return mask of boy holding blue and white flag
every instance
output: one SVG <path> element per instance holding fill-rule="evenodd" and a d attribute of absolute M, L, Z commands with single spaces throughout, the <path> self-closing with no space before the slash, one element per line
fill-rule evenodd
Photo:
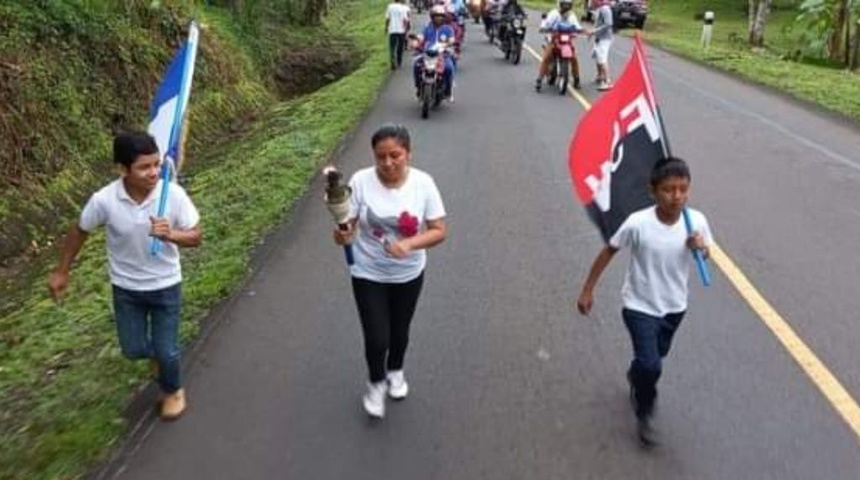
<path fill-rule="evenodd" d="M 191 86 L 197 49 L 198 31 L 196 24 L 192 22 L 188 39 L 177 52 L 153 99 L 148 133 L 140 132 L 121 133 L 114 138 L 113 147 L 114 162 L 120 166 L 121 176 L 94 194 L 85 205 L 78 222 L 72 225 L 64 246 L 61 263 L 49 279 L 49 290 L 57 301 L 66 289 L 72 263 L 90 234 L 100 226 L 107 226 L 107 248 L 115 318 L 122 354 L 131 359 L 149 358 L 155 368 L 158 383 L 163 393 L 160 410 L 163 420 L 177 419 L 187 407 L 181 382 L 179 331 L 182 275 L 178 247 L 197 247 L 202 239 L 198 211 L 182 187 L 170 180 L 179 170 L 179 144 Z"/>
<path fill-rule="evenodd" d="M 161 415 L 166 421 L 178 418 L 186 408 L 184 391 L 181 386 L 179 332 L 182 275 L 178 247 L 197 247 L 202 239 L 198 211 L 182 187 L 175 183 L 168 183 L 170 195 L 163 217 L 156 217 L 159 190 L 163 181 L 159 179 L 161 160 L 156 143 L 146 132 L 121 133 L 115 137 L 113 146 L 114 162 L 120 166 L 121 176 L 94 194 L 85 205 L 78 222 L 73 224 L 66 239 L 60 264 L 50 277 L 49 288 L 54 298 L 58 300 L 67 287 L 71 266 L 89 235 L 102 225 L 107 227 L 107 250 L 115 319 L 122 354 L 130 359 L 150 359 L 156 368 L 158 383 L 162 391 Z M 163 244 L 154 257 L 150 247 L 150 238 L 159 238 Z"/>

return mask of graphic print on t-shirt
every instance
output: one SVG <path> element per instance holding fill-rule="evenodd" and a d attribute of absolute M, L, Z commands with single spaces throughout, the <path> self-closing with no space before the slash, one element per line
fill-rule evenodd
<path fill-rule="evenodd" d="M 368 205 L 366 217 L 367 222 L 370 227 L 372 236 L 382 242 L 385 243 L 398 239 L 411 237 L 417 234 L 419 229 L 419 219 L 405 210 L 398 216 L 379 217 Z"/>

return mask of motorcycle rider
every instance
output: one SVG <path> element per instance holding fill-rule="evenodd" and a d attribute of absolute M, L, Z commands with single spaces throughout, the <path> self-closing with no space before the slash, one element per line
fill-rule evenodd
<path fill-rule="evenodd" d="M 507 33 L 507 28 L 508 24 L 514 17 L 518 16 L 527 17 L 526 13 L 522 6 L 520 6 L 518 0 L 508 0 L 508 3 L 502 7 L 501 13 L 502 19 L 499 28 L 499 33 L 498 35 L 501 42 L 503 42 Z"/>
<path fill-rule="evenodd" d="M 557 9 L 551 10 L 542 23 L 541 28 L 541 33 L 553 32 L 557 30 L 558 26 L 563 23 L 569 24 L 575 33 L 585 32 L 572 9 L 573 5 L 573 0 L 559 0 Z M 551 43 L 544 48 L 535 87 L 537 91 L 541 91 L 543 78 L 547 76 L 549 71 L 551 61 L 553 61 L 553 50 Z M 580 74 L 578 61 L 574 49 L 574 54 L 571 64 L 574 80 L 574 88 L 580 89 Z"/>
<path fill-rule="evenodd" d="M 485 27 L 485 32 L 489 35 L 490 32 L 494 25 L 494 20 L 492 16 L 493 12 L 500 12 L 503 7 L 505 6 L 506 0 L 485 0 L 483 14 L 483 19 Z"/>
<path fill-rule="evenodd" d="M 423 37 L 422 43 L 416 50 L 421 51 L 438 43 L 442 44 L 448 47 L 452 45 L 455 39 L 455 34 L 450 25 L 446 24 L 446 11 L 444 6 L 440 5 L 434 5 L 430 11 L 431 22 L 426 25 L 422 33 Z M 444 63 L 443 80 L 446 96 L 453 100 L 453 85 L 455 68 L 451 54 L 443 54 L 442 59 Z M 422 65 L 419 60 L 414 63 L 413 73 L 416 90 L 416 96 L 420 96 L 421 90 L 421 81 Z"/>

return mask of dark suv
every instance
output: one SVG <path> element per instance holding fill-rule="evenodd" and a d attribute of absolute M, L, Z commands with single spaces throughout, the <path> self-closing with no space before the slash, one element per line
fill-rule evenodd
<path fill-rule="evenodd" d="M 647 15 L 648 10 L 646 0 L 612 0 L 610 4 L 613 12 L 613 23 L 615 29 L 619 29 L 625 26 L 633 26 L 640 29 L 643 28 Z M 585 0 L 586 8 L 583 18 L 587 21 L 592 22 L 595 20 L 595 14 L 599 3 L 595 0 Z"/>
<path fill-rule="evenodd" d="M 613 21 L 615 28 L 620 28 L 624 26 L 632 25 L 636 28 L 643 29 L 647 16 L 648 8 L 645 0 L 617 0 L 612 4 L 613 16 Z"/>

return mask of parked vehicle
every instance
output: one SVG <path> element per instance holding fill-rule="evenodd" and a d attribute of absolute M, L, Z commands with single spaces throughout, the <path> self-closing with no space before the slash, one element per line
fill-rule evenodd
<path fill-rule="evenodd" d="M 610 5 L 613 12 L 613 25 L 615 30 L 630 26 L 641 29 L 647 20 L 648 10 L 647 0 L 612 0 Z M 585 0 L 585 11 L 582 19 L 590 22 L 594 22 L 598 4 L 596 0 Z"/>

